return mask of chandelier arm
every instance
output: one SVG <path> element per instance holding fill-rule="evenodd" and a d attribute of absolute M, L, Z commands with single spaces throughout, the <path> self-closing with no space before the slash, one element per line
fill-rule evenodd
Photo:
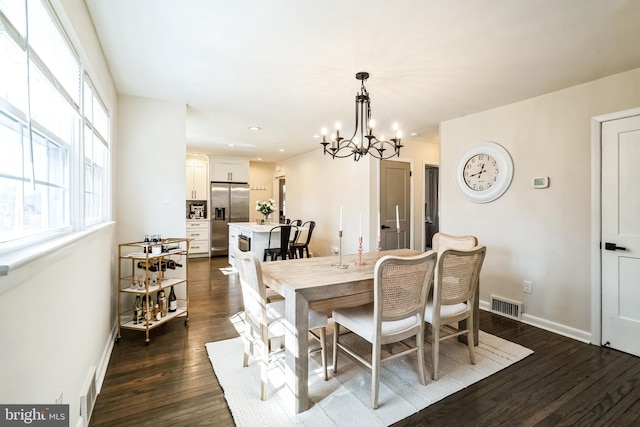
<path fill-rule="evenodd" d="M 332 155 L 335 158 L 345 158 L 354 155 L 357 151 L 357 146 L 350 140 L 342 140 L 343 144 L 338 146 L 335 150 Z"/>

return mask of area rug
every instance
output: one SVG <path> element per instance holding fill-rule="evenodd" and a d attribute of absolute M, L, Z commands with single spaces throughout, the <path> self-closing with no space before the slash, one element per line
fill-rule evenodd
<path fill-rule="evenodd" d="M 269 374 L 268 400 L 260 401 L 260 364 L 251 357 L 248 368 L 242 366 L 244 344 L 241 337 L 206 344 L 206 348 L 215 373 L 222 388 L 236 425 L 241 426 L 341 426 L 347 423 L 351 426 L 386 426 L 405 418 L 446 397 L 503 369 L 533 353 L 533 351 L 519 345 L 480 331 L 475 365 L 470 365 L 467 347 L 453 339 L 442 342 L 440 347 L 439 376 L 437 381 L 431 380 L 431 346 L 427 344 L 425 350 L 427 385 L 421 385 L 418 378 L 416 354 L 383 363 L 380 376 L 379 409 L 371 410 L 370 383 L 371 371 L 341 352 L 338 361 L 339 372 L 334 375 L 329 365 L 329 381 L 323 381 L 320 352 L 311 352 L 309 359 L 309 395 L 313 405 L 308 411 L 295 415 L 293 409 L 293 395 L 286 385 L 284 359 L 271 364 Z M 311 340 L 309 345 L 318 348 L 317 341 Z M 331 365 L 331 352 L 329 348 L 328 360 Z M 369 344 L 363 341 L 365 348 Z M 332 343 L 329 336 L 327 342 Z"/>

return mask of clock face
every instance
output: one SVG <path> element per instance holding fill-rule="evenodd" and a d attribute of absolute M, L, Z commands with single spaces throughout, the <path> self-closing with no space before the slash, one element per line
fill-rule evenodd
<path fill-rule="evenodd" d="M 499 168 L 496 160 L 490 155 L 484 153 L 480 153 L 474 155 L 468 159 L 464 167 L 463 173 L 464 177 L 464 181 L 468 188 L 474 191 L 484 191 L 489 189 L 497 182 L 499 174 Z"/>
<path fill-rule="evenodd" d="M 495 200 L 505 193 L 511 183 L 513 175 L 513 162 L 508 152 L 501 145 L 488 141 L 484 141 L 475 145 L 462 154 L 458 161 L 455 172 L 455 179 L 459 189 L 463 196 L 474 203 L 487 203 Z"/>

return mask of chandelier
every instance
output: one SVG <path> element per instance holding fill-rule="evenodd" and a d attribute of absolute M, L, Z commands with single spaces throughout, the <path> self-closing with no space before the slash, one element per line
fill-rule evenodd
<path fill-rule="evenodd" d="M 373 133 L 374 122 L 371 117 L 371 101 L 367 90 L 364 84 L 369 77 L 369 72 L 358 72 L 355 77 L 361 81 L 361 88 L 355 99 L 355 119 L 356 123 L 354 133 L 348 140 L 340 136 L 340 123 L 336 122 L 336 134 L 331 136 L 331 140 L 327 142 L 327 132 L 325 127 L 322 131 L 322 143 L 325 156 L 328 152 L 333 158 L 344 158 L 352 156 L 356 162 L 368 153 L 378 159 L 388 159 L 399 155 L 402 145 L 397 123 L 393 124 L 394 137 L 385 141 L 383 134 L 378 138 Z"/>

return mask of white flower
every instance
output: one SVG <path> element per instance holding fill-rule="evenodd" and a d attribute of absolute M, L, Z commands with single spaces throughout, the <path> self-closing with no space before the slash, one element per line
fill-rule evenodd
<path fill-rule="evenodd" d="M 277 210 L 277 206 L 275 200 L 271 199 L 266 200 L 268 201 L 256 201 L 256 211 L 260 212 L 264 215 L 268 215 L 276 211 Z"/>

